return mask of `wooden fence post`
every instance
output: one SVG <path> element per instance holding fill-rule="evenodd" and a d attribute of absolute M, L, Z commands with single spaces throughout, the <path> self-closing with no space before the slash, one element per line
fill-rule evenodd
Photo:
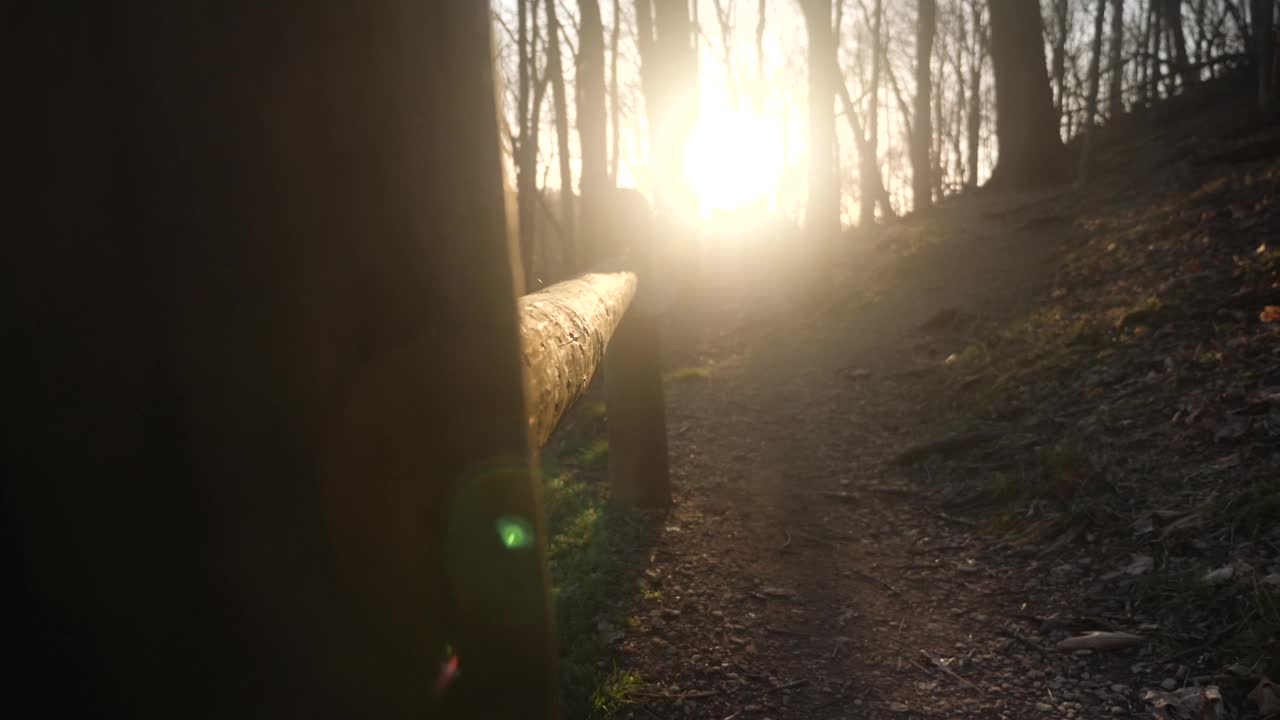
<path fill-rule="evenodd" d="M 644 508 L 666 508 L 671 503 L 666 426 L 659 337 L 657 323 L 661 300 L 654 288 L 654 244 L 652 215 L 645 197 L 635 190 L 618 190 L 613 193 L 609 216 L 609 235 L 616 251 L 623 251 L 624 262 L 639 275 L 636 297 L 617 330 L 607 351 L 604 367 L 609 437 L 609 470 L 613 499 L 621 505 Z"/>
<path fill-rule="evenodd" d="M 14 716 L 203 717 L 556 718 L 558 690 L 533 449 L 526 415 L 491 58 L 489 2 L 352 3 L 344 0 L 231 0 L 197 4 L 142 0 L 89 11 L 52 3 L 25 3 L 4 29 L 5 56 L 24 69 L 14 84 L 14 210 L 4 215 L 0 281 L 11 316 L 7 411 L 20 427 L 5 445 L 2 554 L 17 583 Z"/>

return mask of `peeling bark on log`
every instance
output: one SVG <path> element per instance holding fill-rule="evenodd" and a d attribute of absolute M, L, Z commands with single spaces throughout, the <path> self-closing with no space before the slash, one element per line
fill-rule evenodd
<path fill-rule="evenodd" d="M 539 448 L 545 443 L 564 414 L 586 390 L 595 372 L 603 363 L 606 348 L 635 294 L 637 283 L 636 274 L 628 272 L 588 273 L 520 298 L 518 308 L 523 357 L 527 379 L 527 411 L 531 441 Z"/>

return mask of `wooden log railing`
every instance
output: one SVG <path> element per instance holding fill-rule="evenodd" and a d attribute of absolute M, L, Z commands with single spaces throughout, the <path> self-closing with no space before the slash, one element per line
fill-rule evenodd
<path fill-rule="evenodd" d="M 596 369 L 604 364 L 606 347 L 632 301 L 637 285 L 636 274 L 628 272 L 588 273 L 522 297 L 518 302 L 518 316 L 527 381 L 528 420 L 533 443 L 540 447 L 545 444 L 562 417 L 588 387 Z"/>
<path fill-rule="evenodd" d="M 665 418 L 653 291 L 637 293 L 639 281 L 636 271 L 589 272 L 518 299 L 519 324 L 525 369 L 527 413 L 532 443 L 541 448 L 565 414 L 586 391 L 597 369 L 604 369 L 609 438 L 609 469 L 614 501 L 626 506 L 652 508 L 668 506 L 670 497 Z M 648 209 L 642 197 L 632 191 L 619 191 L 614 209 L 615 230 L 645 246 Z"/>

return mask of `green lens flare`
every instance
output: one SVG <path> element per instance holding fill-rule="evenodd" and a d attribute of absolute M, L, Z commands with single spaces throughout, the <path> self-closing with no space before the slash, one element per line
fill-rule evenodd
<path fill-rule="evenodd" d="M 496 525 L 499 536 L 504 545 L 508 549 L 521 549 L 531 547 L 534 541 L 534 533 L 530 524 L 522 518 L 510 516 L 498 518 Z"/>

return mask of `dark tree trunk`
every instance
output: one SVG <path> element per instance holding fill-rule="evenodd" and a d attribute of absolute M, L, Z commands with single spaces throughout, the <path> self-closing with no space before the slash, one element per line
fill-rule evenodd
<path fill-rule="evenodd" d="M 1108 80 L 1108 117 L 1113 120 L 1121 115 L 1124 110 L 1123 93 L 1123 73 L 1124 69 L 1123 50 L 1124 28 L 1124 0 L 1112 0 L 1112 17 L 1110 33 Z"/>
<path fill-rule="evenodd" d="M 1084 183 L 1088 178 L 1091 155 L 1101 79 L 1101 58 L 1103 50 L 1103 36 L 1106 8 L 1109 0 L 1095 0 L 1095 12 L 1085 110 L 1084 124 L 1082 130 L 1083 140 L 1077 182 Z"/>
<path fill-rule="evenodd" d="M 95 22 L 52 3 L 28 3 L 7 53 L 24 67 L 8 115 L 27 141 L 6 155 L 7 168 L 25 179 L 16 202 L 3 216 L 4 260 L 0 267 L 7 309 L 23 320 L 6 326 L 9 413 L 22 427 L 5 445 L 2 548 L 15 620 L 5 648 L 18 662 L 5 704 L 50 717 L 206 717 L 556 718 L 558 693 L 536 482 L 524 397 L 487 2 L 222 1 L 203 5 L 140 0 L 113 6 Z"/>
<path fill-rule="evenodd" d="M 600 233 L 608 188 L 606 104 L 606 87 L 604 77 L 604 50 L 603 29 L 598 0 L 579 0 L 580 21 L 579 32 L 579 56 L 577 66 L 577 123 L 579 132 L 581 161 L 580 193 L 582 206 L 582 239 L 580 252 L 585 251 L 584 264 L 598 262 L 602 251 Z"/>
<path fill-rule="evenodd" d="M 989 0 L 991 49 L 996 89 L 998 158 L 989 187 L 1017 188 L 1061 181 L 1066 175 L 1067 165 L 1054 110 L 1045 63 L 1041 21 L 1038 4 L 1021 0 Z"/>
<path fill-rule="evenodd" d="M 1253 0 L 1252 24 L 1254 38 L 1253 43 L 1258 82 L 1257 95 L 1259 109 L 1270 115 L 1275 109 L 1276 101 L 1275 72 L 1274 2 L 1270 0 Z"/>
<path fill-rule="evenodd" d="M 1174 55 L 1174 62 L 1184 87 L 1190 86 L 1199 82 L 1199 69 L 1192 66 L 1189 62 L 1182 19 L 1181 0 L 1164 0 L 1164 17 L 1171 40 L 1172 48 Z"/>
<path fill-rule="evenodd" d="M 529 22 L 531 16 L 536 22 L 536 13 L 530 13 L 530 6 L 534 0 L 517 0 L 518 19 L 517 34 L 518 68 L 517 113 L 518 134 L 513 143 L 513 151 L 517 181 L 518 230 L 521 265 L 519 275 L 524 290 L 533 287 L 535 228 L 534 221 L 537 197 L 536 176 L 537 136 L 535 130 L 536 124 L 531 116 L 531 99 L 535 71 L 531 50 L 536 38 L 536 25 L 530 29 Z"/>
<path fill-rule="evenodd" d="M 836 163 L 834 102 L 836 94 L 836 60 L 834 39 L 831 30 L 832 0 L 801 0 L 808 37 L 809 112 L 808 195 L 805 212 L 805 228 L 818 253 L 824 271 L 839 230 L 839 189 Z"/>
<path fill-rule="evenodd" d="M 548 40 L 548 72 L 552 86 L 557 141 L 560 184 L 560 218 L 559 229 L 563 263 L 562 274 L 572 274 L 578 267 L 576 232 L 577 224 L 574 207 L 574 194 L 570 152 L 570 142 L 567 112 L 567 95 L 565 87 L 559 40 L 560 26 L 555 7 L 555 0 L 545 0 L 545 6 Z"/>
<path fill-rule="evenodd" d="M 917 0 L 916 72 L 916 91 L 914 106 L 914 135 L 910 148 L 912 167 L 913 210 L 918 213 L 929 209 L 932 205 L 932 193 L 934 185 L 934 170 L 931 159 L 932 123 L 930 102 L 932 93 L 931 70 L 932 49 L 937 22 L 936 0 Z"/>

